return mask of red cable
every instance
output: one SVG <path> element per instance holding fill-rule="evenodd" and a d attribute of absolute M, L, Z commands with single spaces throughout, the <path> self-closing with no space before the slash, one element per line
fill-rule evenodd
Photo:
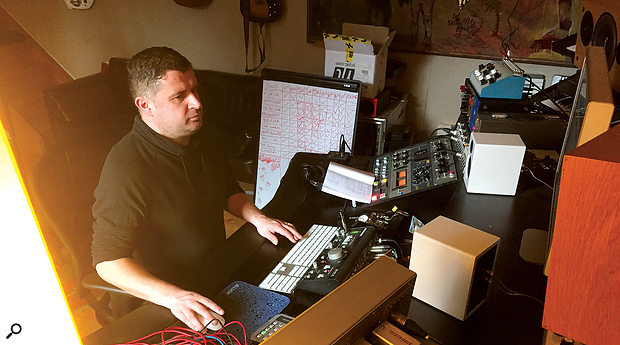
<path fill-rule="evenodd" d="M 161 345 L 209 345 L 207 344 L 222 345 L 205 336 L 208 336 L 216 338 L 223 343 L 226 343 L 225 337 L 229 337 L 229 340 L 234 340 L 232 345 L 236 344 L 240 345 L 247 345 L 247 336 L 245 328 L 239 321 L 231 321 L 223 326 L 221 330 L 213 333 L 203 334 L 188 328 L 175 327 L 171 327 L 158 331 L 152 333 L 138 339 L 115 345 L 159 345 L 140 342 L 154 336 L 160 335 L 162 340 Z M 232 324 L 238 324 L 242 329 L 244 338 L 244 342 L 243 344 L 232 334 L 225 331 L 225 328 Z M 165 337 L 167 333 L 177 334 L 166 340 Z"/>
<path fill-rule="evenodd" d="M 234 324 L 238 324 L 242 329 L 244 338 L 244 344 L 247 345 L 247 336 L 245 327 L 238 321 L 231 321 L 225 326 L 227 326 L 234 323 Z"/>

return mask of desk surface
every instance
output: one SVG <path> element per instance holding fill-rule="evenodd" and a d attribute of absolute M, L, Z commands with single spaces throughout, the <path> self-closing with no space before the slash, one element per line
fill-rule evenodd
<path fill-rule="evenodd" d="M 523 230 L 527 228 L 547 229 L 552 191 L 525 174 L 520 179 L 516 197 L 504 196 L 468 194 L 462 182 L 455 183 L 449 193 L 438 191 L 434 194 L 445 200 L 421 200 L 435 208 L 436 215 L 440 214 L 497 236 L 501 238 L 495 269 L 495 277 L 513 290 L 543 300 L 545 291 L 546 278 L 542 273 L 542 266 L 528 263 L 519 258 L 519 249 Z M 507 295 L 492 284 L 487 300 L 466 321 L 460 321 L 412 297 L 409 312 L 409 316 L 445 345 L 475 344 L 479 345 L 492 344 L 541 344 L 543 338 L 542 319 L 543 305 L 526 297 Z M 197 272 L 197 277 L 208 277 L 201 292 L 208 296 L 213 296 L 233 280 L 241 280 L 257 285 L 293 245 L 283 239 L 277 248 L 260 237 L 251 225 L 246 224 L 228 239 L 211 257 L 213 264 L 206 266 L 204 272 Z M 305 229 L 313 223 L 336 224 L 338 211 L 344 204 L 343 200 L 319 192 L 305 182 L 297 166 L 310 156 L 300 158 L 296 156 L 281 183 L 280 189 L 270 204 L 264 208 L 265 213 L 294 223 L 300 229 Z M 151 304 L 146 304 L 83 340 L 85 345 L 129 341 L 169 326 L 175 319 L 168 310 Z M 416 209 L 408 209 L 407 204 L 420 206 L 420 197 L 399 200 L 399 207 L 417 216 Z M 426 222 L 432 219 L 432 211 L 419 209 L 425 216 L 422 220 Z M 358 209 L 349 211 L 363 213 L 369 210 Z M 436 199 L 431 193 L 422 197 Z"/>
<path fill-rule="evenodd" d="M 528 228 L 547 229 L 550 206 L 551 190 L 541 185 L 536 185 L 528 176 L 522 175 L 516 197 L 467 194 L 464 186 L 461 182 L 443 215 L 497 236 L 501 237 L 495 268 L 495 277 L 514 291 L 532 296 L 540 300 L 544 300 L 546 278 L 543 274 L 543 267 L 525 262 L 519 256 L 522 231 Z M 492 284 L 487 299 L 478 310 L 463 322 L 451 317 L 416 299 L 412 299 L 409 316 L 445 344 L 541 344 L 543 337 L 542 321 L 543 305 L 529 298 L 507 295 Z"/>

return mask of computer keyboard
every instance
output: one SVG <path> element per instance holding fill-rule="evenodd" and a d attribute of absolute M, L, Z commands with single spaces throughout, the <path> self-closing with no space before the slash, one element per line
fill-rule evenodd
<path fill-rule="evenodd" d="M 338 234 L 339 227 L 314 224 L 304 236 L 274 268 L 267 276 L 259 286 L 259 287 L 274 291 L 285 293 L 291 293 L 300 279 L 301 279 L 320 253 L 331 243 L 333 238 Z"/>
<path fill-rule="evenodd" d="M 325 295 L 369 263 L 371 260 L 369 252 L 376 239 L 376 229 L 371 226 L 353 228 L 347 231 L 340 227 L 313 224 L 305 235 L 273 269 L 261 283 L 258 287 L 278 292 L 290 294 L 296 290 L 303 290 L 318 294 Z"/>

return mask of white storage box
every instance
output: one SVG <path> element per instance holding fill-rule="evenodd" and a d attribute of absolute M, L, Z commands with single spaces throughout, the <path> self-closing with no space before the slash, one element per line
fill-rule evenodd
<path fill-rule="evenodd" d="M 388 47 L 395 35 L 395 31 L 390 32 L 388 27 L 382 27 L 347 23 L 343 23 L 342 35 L 336 34 L 324 34 L 325 58 L 324 75 L 327 76 L 362 81 L 362 97 L 375 98 L 384 87 L 386 70 Z"/>

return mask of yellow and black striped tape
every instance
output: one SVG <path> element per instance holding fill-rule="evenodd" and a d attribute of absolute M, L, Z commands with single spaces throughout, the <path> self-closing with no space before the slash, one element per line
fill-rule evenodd
<path fill-rule="evenodd" d="M 337 34 L 333 34 L 323 33 L 323 38 L 326 39 L 345 41 L 346 51 L 345 62 L 353 62 L 354 48 L 353 43 L 359 43 L 371 45 L 371 41 L 367 39 L 353 36 L 349 36 Z"/>

